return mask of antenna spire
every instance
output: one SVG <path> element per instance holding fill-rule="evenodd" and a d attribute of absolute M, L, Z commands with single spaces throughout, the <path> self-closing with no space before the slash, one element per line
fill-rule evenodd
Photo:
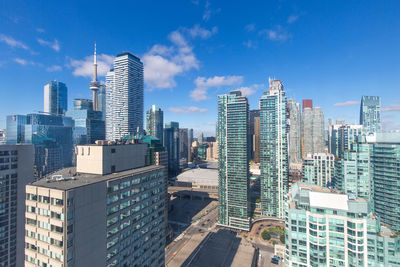
<path fill-rule="evenodd" d="M 94 59 L 93 80 L 95 82 L 97 82 L 97 59 L 96 46 L 96 42 L 95 40 L 94 47 Z"/>

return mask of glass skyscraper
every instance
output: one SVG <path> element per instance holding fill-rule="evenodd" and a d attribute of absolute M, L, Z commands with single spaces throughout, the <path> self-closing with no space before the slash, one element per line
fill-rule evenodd
<path fill-rule="evenodd" d="M 293 99 L 289 99 L 288 102 L 289 119 L 290 123 L 289 134 L 289 164 L 297 164 L 301 163 L 302 159 L 301 148 L 301 113 L 300 104 L 295 102 Z"/>
<path fill-rule="evenodd" d="M 151 109 L 149 109 L 146 113 L 146 134 L 149 135 L 156 137 L 160 140 L 161 144 L 163 141 L 163 123 L 164 125 L 163 118 L 163 111 L 156 105 L 152 105 Z"/>
<path fill-rule="evenodd" d="M 67 110 L 68 104 L 67 90 L 67 86 L 64 83 L 56 81 L 51 81 L 44 85 L 44 112 L 48 114 L 57 115 L 64 115 Z"/>
<path fill-rule="evenodd" d="M 304 158 L 307 154 L 320 153 L 325 152 L 324 121 L 324 115 L 320 107 L 309 108 L 308 107 L 303 108 L 303 113 L 301 118 L 302 122 L 302 147 L 303 151 L 302 154 Z"/>
<path fill-rule="evenodd" d="M 240 91 L 233 91 L 228 95 L 220 95 L 218 98 L 218 112 L 217 131 L 219 150 L 219 161 L 218 165 L 219 173 L 219 224 L 225 226 L 249 231 L 250 227 L 249 192 L 249 139 L 249 107 L 247 98 L 242 96 Z"/>
<path fill-rule="evenodd" d="M 105 123 L 102 119 L 102 111 L 93 111 L 93 104 L 92 100 L 84 99 L 74 99 L 74 110 L 68 111 L 66 114 L 74 120 L 73 137 L 73 143 L 76 145 L 89 144 L 93 144 L 97 140 L 105 140 Z"/>
<path fill-rule="evenodd" d="M 120 139 L 129 135 L 134 135 L 142 132 L 143 128 L 143 64 L 139 58 L 127 52 L 117 55 L 114 61 L 114 68 L 107 73 L 106 80 L 106 140 L 113 140 Z"/>
<path fill-rule="evenodd" d="M 261 110 L 260 115 L 260 169 L 261 173 L 260 177 L 261 187 L 261 209 L 263 215 L 283 218 L 284 214 L 284 202 L 288 187 L 288 141 L 287 136 L 288 132 L 287 127 L 287 102 L 282 83 L 280 80 L 269 79 L 269 91 L 264 93 L 259 104 Z"/>
<path fill-rule="evenodd" d="M 170 122 L 165 124 L 164 133 L 164 139 L 163 144 L 166 148 L 168 152 L 168 171 L 170 175 L 176 175 L 179 171 L 179 150 L 180 152 L 179 145 L 179 123 L 177 122 Z"/>
<path fill-rule="evenodd" d="M 360 110 L 360 124 L 363 125 L 366 133 L 367 134 L 379 132 L 381 129 L 381 119 L 380 108 L 381 104 L 380 97 L 376 96 L 362 96 Z"/>

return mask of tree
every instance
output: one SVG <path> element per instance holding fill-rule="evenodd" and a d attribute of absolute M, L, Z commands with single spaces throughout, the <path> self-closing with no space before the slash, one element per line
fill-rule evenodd
<path fill-rule="evenodd" d="M 262 234 L 262 238 L 265 240 L 270 240 L 271 238 L 271 236 L 269 232 L 270 231 L 264 230 Z"/>
<path fill-rule="evenodd" d="M 282 234 L 281 233 L 280 238 L 281 243 L 285 244 L 285 236 L 286 235 Z"/>

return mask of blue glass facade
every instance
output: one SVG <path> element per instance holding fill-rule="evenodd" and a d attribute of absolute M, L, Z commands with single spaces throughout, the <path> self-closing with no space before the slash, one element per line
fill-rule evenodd
<path fill-rule="evenodd" d="M 67 91 L 67 87 L 64 83 L 56 81 L 49 81 L 44 87 L 44 112 L 48 114 L 59 115 L 64 115 L 67 110 L 68 104 Z"/>

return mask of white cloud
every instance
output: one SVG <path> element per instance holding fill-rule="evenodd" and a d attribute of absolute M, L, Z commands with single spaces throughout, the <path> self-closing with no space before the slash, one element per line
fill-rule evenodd
<path fill-rule="evenodd" d="M 47 46 L 51 48 L 57 52 L 61 50 L 60 49 L 59 41 L 56 39 L 52 42 L 44 40 L 40 38 L 38 38 L 37 41 L 43 46 Z"/>
<path fill-rule="evenodd" d="M 207 39 L 218 32 L 218 27 L 214 26 L 211 30 L 208 30 L 199 26 L 197 23 L 193 28 L 189 29 L 186 29 L 189 33 L 192 38 L 200 37 L 202 39 Z"/>
<path fill-rule="evenodd" d="M 205 9 L 203 13 L 202 19 L 205 21 L 208 21 L 211 17 L 212 14 L 216 14 L 216 13 L 220 12 L 221 9 L 220 8 L 216 9 L 211 8 L 211 3 L 208 1 L 206 1 L 205 5 Z"/>
<path fill-rule="evenodd" d="M 217 33 L 218 29 L 214 27 L 210 30 L 202 28 L 198 25 L 196 25 L 192 28 L 182 28 L 169 33 L 168 38 L 172 44 L 171 46 L 167 46 L 158 44 L 154 45 L 142 58 L 144 65 L 144 79 L 148 90 L 153 90 L 156 88 L 171 88 L 176 86 L 175 78 L 176 76 L 192 69 L 199 69 L 199 62 L 193 51 L 193 47 L 189 44 L 188 39 L 191 38 L 197 38 L 206 39 Z"/>
<path fill-rule="evenodd" d="M 245 26 L 245 30 L 249 32 L 251 32 L 255 31 L 256 27 L 255 24 L 248 24 Z"/>
<path fill-rule="evenodd" d="M 261 84 L 254 84 L 248 87 L 241 87 L 236 89 L 241 91 L 243 96 L 247 97 L 254 94 L 258 89 L 263 88 L 263 85 Z"/>
<path fill-rule="evenodd" d="M 243 45 L 249 48 L 253 48 L 253 49 L 257 48 L 257 43 L 250 40 L 243 42 Z"/>
<path fill-rule="evenodd" d="M 51 66 L 46 68 L 46 71 L 51 72 L 61 71 L 62 69 L 62 67 L 58 65 L 53 65 Z"/>
<path fill-rule="evenodd" d="M 396 111 L 400 111 L 400 105 L 393 105 L 386 107 L 382 107 L 382 112 L 387 112 Z"/>
<path fill-rule="evenodd" d="M 29 47 L 23 43 L 19 41 L 18 41 L 13 38 L 9 36 L 3 35 L 5 34 L 0 34 L 0 42 L 1 42 L 5 43 L 11 47 L 20 48 L 27 50 L 29 50 Z"/>
<path fill-rule="evenodd" d="M 298 20 L 299 16 L 295 15 L 290 15 L 288 18 L 287 23 L 290 24 L 291 24 Z"/>
<path fill-rule="evenodd" d="M 183 106 L 181 107 L 170 107 L 168 110 L 171 112 L 179 114 L 183 114 L 198 113 L 204 113 L 208 111 L 207 109 L 203 108 L 201 108 L 193 106 L 187 107 L 188 106 Z"/>
<path fill-rule="evenodd" d="M 281 26 L 277 26 L 276 29 L 272 30 L 273 29 L 264 29 L 259 31 L 259 34 L 266 37 L 267 38 L 272 41 L 278 41 L 283 42 L 289 39 L 290 37 L 290 36 Z"/>
<path fill-rule="evenodd" d="M 44 33 L 46 31 L 42 28 L 36 28 L 36 31 L 40 33 Z"/>
<path fill-rule="evenodd" d="M 211 78 L 199 77 L 198 76 L 194 82 L 196 86 L 196 88 L 192 91 L 191 92 L 190 97 L 195 101 L 201 101 L 207 99 L 207 94 L 208 88 L 212 87 L 229 86 L 234 85 L 241 84 L 243 80 L 243 76 L 215 76 Z"/>
<path fill-rule="evenodd" d="M 335 103 L 334 106 L 349 106 L 360 105 L 360 101 L 344 101 L 346 102 Z"/>
<path fill-rule="evenodd" d="M 19 58 L 15 58 L 14 61 L 19 64 L 24 66 L 29 65 L 34 65 L 36 64 L 32 61 L 30 61 L 23 59 Z"/>
<path fill-rule="evenodd" d="M 88 77 L 88 78 L 92 77 L 93 73 L 93 56 L 86 56 L 84 59 L 80 60 L 70 59 L 70 61 L 67 66 L 73 68 L 73 75 L 77 76 Z M 113 63 L 114 59 L 114 57 L 106 54 L 98 54 L 97 57 L 97 63 L 98 67 L 97 72 L 99 76 L 105 76 L 106 74 L 110 69 Z"/>

